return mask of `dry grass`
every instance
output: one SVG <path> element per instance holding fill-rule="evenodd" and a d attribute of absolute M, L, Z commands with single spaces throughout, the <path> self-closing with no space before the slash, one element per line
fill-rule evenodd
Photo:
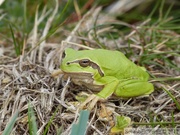
<path fill-rule="evenodd" d="M 171 62 L 177 64 L 177 67 L 180 67 L 179 45 L 177 44 L 174 50 L 167 46 L 168 41 L 171 40 L 177 41 L 180 36 L 179 34 L 172 31 L 158 30 L 161 34 L 166 36 L 173 35 L 173 39 L 169 38 L 165 38 L 160 41 L 153 41 L 145 44 L 149 37 L 149 34 L 154 32 L 157 28 L 149 26 L 149 19 L 135 26 L 117 20 L 113 17 L 101 13 L 102 9 L 100 8 L 92 8 L 89 12 L 88 11 L 71 32 L 67 31 L 63 28 L 59 28 L 57 31 L 69 36 L 62 40 L 64 45 L 47 41 L 45 37 L 47 36 L 53 20 L 57 13 L 58 3 L 57 6 L 52 12 L 46 11 L 40 15 L 36 14 L 36 18 L 33 29 L 24 46 L 23 54 L 17 58 L 13 58 L 12 47 L 0 48 L 1 55 L 0 60 L 0 135 L 13 114 L 18 110 L 19 114 L 16 123 L 11 134 L 28 134 L 28 103 L 30 102 L 35 112 L 38 129 L 38 134 L 42 134 L 47 124 L 57 108 L 58 110 L 49 129 L 48 134 L 56 134 L 58 129 L 62 128 L 62 134 L 66 135 L 70 133 L 71 127 L 74 121 L 76 121 L 78 116 L 77 101 L 75 97 L 79 92 L 83 91 L 90 95 L 91 91 L 74 85 L 68 81 L 67 83 L 62 81 L 63 80 L 61 75 L 56 78 L 52 77 L 52 72 L 58 69 L 62 58 L 64 48 L 69 47 L 77 49 L 82 49 L 82 46 L 71 44 L 69 42 L 84 44 L 92 48 L 98 48 L 101 44 L 105 45 L 107 49 L 120 49 L 126 53 L 132 49 L 133 53 L 130 58 L 138 64 L 143 55 L 145 58 L 153 57 L 152 59 L 142 62 L 146 67 L 153 78 L 151 80 L 155 87 L 155 91 L 148 97 L 140 97 L 128 99 L 111 98 L 104 102 L 98 103 L 92 111 L 89 119 L 88 134 L 98 133 L 99 134 L 108 134 L 111 128 L 114 123 L 114 119 L 117 114 L 128 116 L 135 122 L 131 127 L 137 127 L 137 124 L 149 123 L 148 127 L 155 127 L 157 128 L 165 122 L 172 122 L 172 118 L 176 122 L 180 122 L 180 112 L 173 100 L 162 88 L 166 89 L 173 94 L 175 98 L 180 103 L 180 81 L 176 78 L 180 78 L 180 72 L 178 68 L 170 68 L 159 55 L 164 53 L 164 57 L 171 60 Z M 110 23 L 114 23 L 129 27 L 132 31 L 114 40 L 102 37 L 102 34 L 114 31 L 113 26 L 109 25 L 103 28 L 94 30 L 93 27 L 96 25 L 107 24 Z M 51 14 L 42 33 L 38 33 L 38 29 L 40 22 L 44 20 L 45 16 L 50 13 Z M 166 78 L 163 80 L 158 82 L 156 78 Z M 146 31 L 143 36 L 143 39 L 140 35 L 142 31 Z M 171 123 L 167 125 L 163 127 L 173 127 Z M 26 51 L 28 47 L 33 48 L 28 52 Z M 80 36 L 81 34 L 87 32 L 86 36 Z M 159 124 L 153 125 L 153 122 L 159 122 Z M 146 57 L 144 51 L 148 52 Z M 177 123 L 174 127 L 178 127 Z"/>

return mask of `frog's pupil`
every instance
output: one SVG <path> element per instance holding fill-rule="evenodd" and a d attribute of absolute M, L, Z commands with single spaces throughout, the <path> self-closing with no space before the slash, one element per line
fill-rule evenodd
<path fill-rule="evenodd" d="M 82 63 L 86 63 L 85 64 L 89 62 L 89 60 L 82 60 Z"/>

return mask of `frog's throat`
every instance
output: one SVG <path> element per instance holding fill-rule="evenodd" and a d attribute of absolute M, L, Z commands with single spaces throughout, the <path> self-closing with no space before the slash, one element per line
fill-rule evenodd
<path fill-rule="evenodd" d="M 64 79 L 68 79 L 66 78 L 70 77 L 72 82 L 77 85 L 82 86 L 84 86 L 94 91 L 99 91 L 103 89 L 104 85 L 96 84 L 94 82 L 93 74 L 89 73 L 80 73 L 74 72 L 68 73 L 70 72 L 64 72 Z"/>

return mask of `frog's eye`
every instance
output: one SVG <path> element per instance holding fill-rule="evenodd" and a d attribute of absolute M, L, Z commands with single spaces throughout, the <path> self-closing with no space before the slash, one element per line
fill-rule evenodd
<path fill-rule="evenodd" d="M 83 67 L 91 66 L 89 65 L 91 64 L 90 60 L 86 59 L 81 59 L 83 60 L 79 60 L 79 65 Z"/>

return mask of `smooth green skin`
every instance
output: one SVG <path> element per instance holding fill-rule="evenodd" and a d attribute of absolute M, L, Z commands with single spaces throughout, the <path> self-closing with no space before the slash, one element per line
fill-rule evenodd
<path fill-rule="evenodd" d="M 87 73 L 92 74 L 93 80 L 94 80 L 92 84 L 85 85 L 87 86 L 87 87 L 91 85 L 102 85 L 104 86 L 97 95 L 98 96 L 105 99 L 114 94 L 117 96 L 125 98 L 140 96 L 144 95 L 148 95 L 154 91 L 154 88 L 152 84 L 148 82 L 148 80 L 149 76 L 144 67 L 140 67 L 136 65 L 124 56 L 124 54 L 118 51 L 113 51 L 102 49 L 88 50 L 84 50 L 78 51 L 68 48 L 65 51 L 65 57 L 62 62 L 61 66 L 61 70 L 65 72 L 66 73 L 75 73 L 75 76 L 82 75 L 80 74 Z M 73 61 L 81 60 L 83 59 L 88 59 L 93 62 L 96 63 L 104 74 L 104 76 L 100 75 L 97 69 L 95 69 L 90 66 L 86 67 L 82 67 L 77 63 L 73 63 Z M 72 62 L 71 64 L 67 64 L 68 62 Z"/>

